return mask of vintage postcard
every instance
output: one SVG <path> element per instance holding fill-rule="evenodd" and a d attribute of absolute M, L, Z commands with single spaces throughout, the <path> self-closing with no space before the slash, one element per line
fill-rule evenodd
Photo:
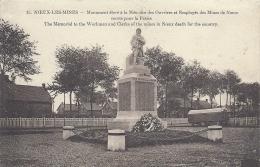
<path fill-rule="evenodd" d="M 0 129 L 0 166 L 214 166 L 259 166 L 259 135 L 260 31 L 260 2 L 255 0 L 209 1 L 200 0 L 196 1 L 120 0 L 111 0 L 65 1 L 1 0 L 0 5 L 0 76 L 1 82 Z"/>

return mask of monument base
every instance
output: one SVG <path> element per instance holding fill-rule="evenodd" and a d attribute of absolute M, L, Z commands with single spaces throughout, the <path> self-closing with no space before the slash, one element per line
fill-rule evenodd
<path fill-rule="evenodd" d="M 140 117 L 146 114 L 150 114 L 149 113 L 155 116 L 157 116 L 157 111 L 119 111 L 117 114 L 117 116 L 113 121 L 108 123 L 108 129 L 110 130 L 115 129 L 119 129 L 124 130 L 127 132 L 131 132 L 133 129 L 133 127 L 136 123 L 138 121 L 142 118 Z M 162 119 L 158 118 L 160 121 L 160 122 L 164 128 L 167 128 L 167 121 L 163 121 Z"/>
<path fill-rule="evenodd" d="M 108 130 L 118 129 L 123 130 L 125 130 L 127 132 L 131 132 L 133 129 L 133 127 L 139 119 L 129 120 L 131 119 L 125 120 L 115 120 L 117 119 L 113 120 L 112 122 L 108 122 Z"/>

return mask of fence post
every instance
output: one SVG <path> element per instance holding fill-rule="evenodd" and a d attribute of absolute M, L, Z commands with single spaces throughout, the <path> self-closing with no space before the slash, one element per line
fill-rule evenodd
<path fill-rule="evenodd" d="M 73 117 L 73 125 L 75 128 L 75 117 Z"/>
<path fill-rule="evenodd" d="M 56 127 L 55 122 L 56 115 L 55 117 L 54 115 L 54 127 Z"/>
<path fill-rule="evenodd" d="M 45 129 L 45 117 L 43 117 L 43 125 Z"/>
<path fill-rule="evenodd" d="M 34 127 L 34 117 L 32 117 L 32 127 Z"/>
<path fill-rule="evenodd" d="M 19 119 L 19 128 L 21 128 L 22 123 L 21 116 Z"/>
<path fill-rule="evenodd" d="M 64 127 L 66 123 L 65 124 L 66 120 L 66 117 L 64 117 Z"/>
<path fill-rule="evenodd" d="M 248 124 L 248 117 L 244 118 L 246 119 L 246 127 Z"/>
<path fill-rule="evenodd" d="M 234 117 L 234 126 L 236 126 L 236 117 Z"/>
<path fill-rule="evenodd" d="M 82 116 L 82 127 L 84 127 L 83 118 Z"/>
<path fill-rule="evenodd" d="M 8 117 L 6 117 L 6 129 L 8 126 Z"/>

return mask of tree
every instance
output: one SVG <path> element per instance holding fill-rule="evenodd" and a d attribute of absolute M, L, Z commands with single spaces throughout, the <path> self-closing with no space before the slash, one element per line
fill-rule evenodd
<path fill-rule="evenodd" d="M 232 70 L 226 70 L 224 73 L 224 79 L 225 87 L 227 95 L 227 101 L 228 99 L 228 93 L 230 96 L 230 108 L 231 106 L 231 100 L 232 94 L 235 99 L 236 94 L 236 92 L 234 88 L 237 87 L 235 86 L 241 82 L 241 80 L 236 72 Z M 234 109 L 233 112 L 234 118 L 235 116 L 235 108 Z M 235 107 L 235 100 L 234 99 L 234 108 Z M 227 107 L 227 102 L 226 105 Z"/>
<path fill-rule="evenodd" d="M 17 25 L 15 26 L 12 25 L 0 18 L 0 74 L 0 78 L 4 78 L 4 75 L 9 75 L 11 78 L 11 82 L 15 82 L 16 77 L 23 78 L 27 82 L 33 80 L 28 76 L 40 73 L 39 67 L 35 65 L 38 63 L 33 59 L 33 55 L 34 56 L 40 55 L 36 51 L 35 42 L 28 41 L 29 35 L 24 32 L 22 28 L 21 30 Z M 2 112 L 6 112 L 6 104 L 4 98 L 5 98 L 3 93 L 0 98 L 0 109 Z M 0 92 L 4 92 L 2 84 L 0 79 Z"/>
<path fill-rule="evenodd" d="M 113 86 L 111 87 L 109 87 L 102 92 L 105 96 L 103 97 L 107 98 L 104 100 L 108 101 L 112 101 L 113 103 L 114 99 L 117 99 L 117 88 Z"/>
<path fill-rule="evenodd" d="M 195 65 L 194 68 L 195 66 L 194 70 L 198 73 L 195 75 L 197 75 L 195 79 L 196 80 L 195 82 L 197 86 L 198 90 L 198 99 L 200 102 L 200 97 L 203 96 L 207 95 L 206 94 L 203 90 L 203 88 L 204 90 L 209 82 L 210 77 L 209 76 L 210 71 L 207 69 L 201 66 L 200 67 L 200 63 L 194 64 Z M 199 110 L 199 106 L 198 104 L 198 108 Z"/>
<path fill-rule="evenodd" d="M 176 113 L 172 111 L 176 111 L 176 110 L 181 108 L 181 104 L 179 98 L 182 98 L 183 96 L 183 92 L 182 88 L 179 84 L 175 83 L 169 83 L 167 87 L 167 113 L 164 113 L 168 115 L 166 116 L 171 116 Z M 159 92 L 162 93 L 164 92 Z M 159 103 L 162 104 L 164 103 Z M 162 98 L 161 99 L 162 101 Z"/>
<path fill-rule="evenodd" d="M 182 78 L 182 83 L 185 88 L 186 91 L 189 91 L 191 103 L 191 109 L 193 106 L 193 99 L 194 95 L 200 87 L 199 85 L 201 81 L 199 78 L 200 72 L 200 68 L 201 68 L 200 64 L 197 60 L 193 60 L 192 64 L 189 64 L 189 63 L 186 65 L 185 66 L 182 73 L 183 73 L 184 76 Z M 204 81 L 203 80 L 203 84 L 200 85 L 204 85 Z"/>
<path fill-rule="evenodd" d="M 71 47 L 73 46 L 62 45 L 61 47 L 57 47 L 55 53 L 55 57 L 56 55 L 58 65 L 61 70 L 55 74 L 54 79 L 53 85 L 49 86 L 49 90 L 50 89 L 56 93 L 54 94 L 65 93 L 69 93 L 70 99 L 70 111 L 71 113 L 72 105 L 72 93 L 76 91 L 79 91 L 79 85 L 82 75 L 81 77 L 81 72 L 83 69 L 83 60 L 84 58 L 79 48 Z"/>
<path fill-rule="evenodd" d="M 214 98 L 215 100 L 215 96 L 219 94 L 221 92 L 219 92 L 221 85 L 221 73 L 220 73 L 217 71 L 210 71 L 208 77 L 207 82 L 205 86 L 203 92 L 204 90 L 204 93 L 210 97 L 211 107 L 212 109 L 212 104 Z"/>
<path fill-rule="evenodd" d="M 223 96 L 221 96 L 225 91 L 224 92 L 225 88 L 225 79 L 224 81 L 225 76 L 223 74 L 219 73 L 218 76 L 218 80 L 219 86 L 218 87 L 220 98 L 220 107 L 222 107 L 222 98 L 221 97 Z"/>
<path fill-rule="evenodd" d="M 192 99 L 194 96 L 194 92 L 196 92 L 196 89 L 193 76 L 192 75 L 192 67 L 189 63 L 182 68 L 182 72 L 179 83 L 180 84 L 183 91 L 182 93 L 182 97 L 184 100 L 184 111 L 187 111 L 186 106 L 186 100 L 190 99 L 189 98 L 190 96 L 191 104 L 191 109 L 192 107 Z M 188 115 L 183 115 L 186 117 Z M 188 100 L 187 102 L 189 103 Z M 184 113 L 186 114 L 186 112 Z"/>
<path fill-rule="evenodd" d="M 107 90 L 111 89 L 114 85 L 114 81 L 118 79 L 119 71 L 120 73 L 119 67 L 113 66 L 109 66 L 108 61 L 107 63 L 108 58 L 108 54 L 102 51 L 102 48 L 99 46 L 93 47 L 90 49 L 86 47 L 84 49 L 72 47 L 70 46 L 64 45 L 56 49 L 55 53 L 59 67 L 60 67 L 61 71 L 54 76 L 55 86 L 51 86 L 57 93 L 66 92 L 70 92 L 70 105 L 71 103 L 71 98 L 72 92 L 77 92 L 79 99 L 87 98 L 88 97 L 91 104 L 91 117 L 93 116 L 92 111 L 92 104 L 94 101 L 94 96 L 95 90 L 99 87 L 103 89 Z"/>
<path fill-rule="evenodd" d="M 93 94 L 92 101 L 90 98 L 90 92 L 86 93 L 82 93 L 82 90 L 80 93 L 76 92 L 75 93 L 75 101 L 83 103 L 89 103 L 91 100 L 94 104 L 95 103 L 102 105 L 106 102 L 109 102 L 114 101 L 115 98 L 117 98 L 117 87 L 116 89 L 115 87 L 108 90 L 103 90 L 95 91 Z"/>
<path fill-rule="evenodd" d="M 251 116 L 250 115 L 254 116 L 258 116 L 259 108 L 259 83 L 255 82 L 256 83 L 242 83 L 236 86 L 237 93 L 238 95 L 237 99 L 241 104 L 241 102 L 246 104 L 247 108 L 247 116 Z M 252 112 L 251 110 L 252 108 Z"/>
<path fill-rule="evenodd" d="M 23 30 L 24 29 L 20 29 L 17 25 L 15 26 L 12 25 L 0 18 L 0 69 L 1 75 L 9 74 L 13 82 L 18 77 L 22 78 L 26 81 L 30 81 L 32 79 L 28 76 L 40 73 L 39 67 L 35 65 L 38 63 L 33 59 L 33 55 L 34 56 L 40 55 L 36 52 L 36 45 L 35 47 L 36 42 L 30 42 L 28 39 L 30 35 L 26 34 Z"/>
<path fill-rule="evenodd" d="M 168 105 L 168 95 L 167 97 L 168 91 L 168 86 L 173 83 L 175 83 L 178 81 L 181 74 L 181 70 L 183 65 L 184 65 L 184 61 L 183 58 L 176 56 L 174 53 L 170 52 L 170 53 L 163 51 L 161 47 L 160 46 L 156 46 L 156 47 L 151 48 L 146 50 L 144 58 L 144 64 L 151 70 L 151 74 L 155 76 L 157 78 L 159 85 L 159 87 L 163 89 L 164 90 L 165 104 L 165 110 L 167 113 Z M 165 115 L 166 117 L 166 112 Z"/>
<path fill-rule="evenodd" d="M 99 87 L 106 90 L 107 91 L 112 88 L 113 88 L 115 83 L 114 83 L 118 78 L 120 70 L 119 67 L 115 66 L 109 66 L 108 61 L 107 63 L 108 58 L 108 54 L 102 51 L 102 47 L 98 46 L 94 47 L 93 47 L 89 50 L 90 49 L 86 49 L 82 52 L 84 52 L 84 69 L 82 72 L 82 76 L 81 80 L 80 89 L 86 89 L 87 87 L 89 94 L 90 92 L 91 112 L 91 117 L 92 115 L 92 106 L 95 89 Z"/>

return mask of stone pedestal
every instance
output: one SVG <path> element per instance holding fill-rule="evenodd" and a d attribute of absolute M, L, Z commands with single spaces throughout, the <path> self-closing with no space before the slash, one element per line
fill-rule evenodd
<path fill-rule="evenodd" d="M 222 126 L 214 125 L 212 126 L 208 126 L 208 139 L 209 139 L 215 142 L 222 142 Z"/>
<path fill-rule="evenodd" d="M 113 129 L 115 130 L 108 130 L 108 150 L 115 151 L 125 150 L 125 130 Z"/>
<path fill-rule="evenodd" d="M 140 58 L 138 58 L 138 64 L 133 64 L 133 56 L 131 53 L 126 59 L 126 69 L 123 76 L 118 80 L 118 106 L 117 117 L 113 121 L 108 124 L 108 129 L 120 129 L 128 131 L 132 131 L 132 129 L 136 122 L 145 114 L 151 113 L 153 116 L 157 116 L 157 81 L 155 77 L 150 74 L 150 70 L 145 66 L 143 64 L 143 60 Z"/>
<path fill-rule="evenodd" d="M 72 136 L 73 136 L 76 134 L 72 131 L 74 130 L 74 126 L 64 126 L 63 129 L 63 139 L 65 140 Z"/>

